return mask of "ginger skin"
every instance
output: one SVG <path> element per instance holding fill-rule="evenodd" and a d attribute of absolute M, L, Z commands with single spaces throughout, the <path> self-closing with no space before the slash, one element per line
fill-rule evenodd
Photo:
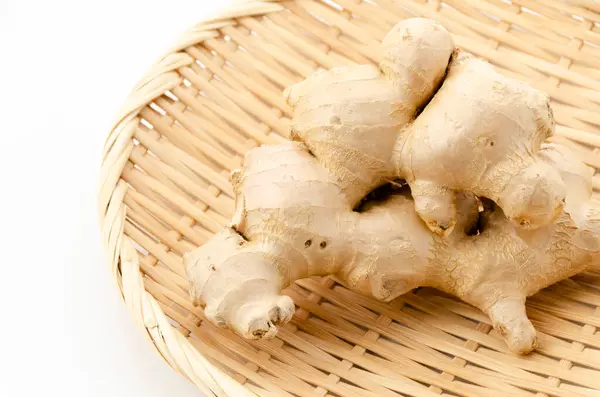
<path fill-rule="evenodd" d="M 183 257 L 194 303 L 204 304 L 207 317 L 216 324 L 228 326 L 246 338 L 273 337 L 279 325 L 288 322 L 294 312 L 294 303 L 280 292 L 297 279 L 335 273 L 349 288 L 386 302 L 419 286 L 430 286 L 452 294 L 486 312 L 513 352 L 525 354 L 536 347 L 535 330 L 525 314 L 525 299 L 543 288 L 595 265 L 594 258 L 600 251 L 600 205 L 591 200 L 591 171 L 563 147 L 541 144 L 554 130 L 547 96 L 523 83 L 499 75 L 489 65 L 455 49 L 450 34 L 434 21 L 416 18 L 399 23 L 384 40 L 380 66 L 354 66 L 318 73 L 284 92 L 295 113 L 291 134 L 296 141 L 250 150 L 241 169 L 232 174 L 236 210 L 231 225 L 201 247 Z M 380 203 L 367 203 L 360 212 L 355 210 L 372 190 L 398 178 L 409 184 L 410 192 L 395 195 Z M 480 234 L 472 236 L 466 232 L 481 221 L 484 226 Z M 480 215 L 478 196 L 487 209 Z M 566 193 L 565 182 L 572 188 Z"/>
<path fill-rule="evenodd" d="M 444 237 L 451 232 L 457 220 L 456 191 L 468 191 L 496 202 L 511 220 L 522 228 L 533 229 L 551 223 L 560 214 L 566 193 L 564 183 L 554 169 L 540 159 L 538 152 L 543 141 L 553 133 L 554 122 L 547 95 L 522 82 L 501 76 L 488 64 L 456 49 L 449 33 L 435 21 L 419 18 L 403 20 L 385 37 L 382 44 L 383 54 L 379 67 L 369 65 L 349 66 L 318 73 L 287 89 L 284 95 L 294 112 L 292 124 L 292 139 L 304 142 L 325 168 L 340 181 L 340 187 L 352 203 L 361 199 L 372 190 L 394 179 L 404 179 L 409 183 L 418 213 L 432 231 Z"/>
<path fill-rule="evenodd" d="M 540 154 L 563 178 L 578 187 L 569 192 L 565 208 L 553 223 L 534 230 L 524 230 L 514 225 L 495 204 L 483 213 L 485 226 L 481 234 L 472 237 L 465 233 L 478 219 L 478 202 L 473 195 L 460 193 L 457 198 L 457 221 L 454 233 L 444 239 L 430 231 L 415 211 L 414 202 L 408 193 L 393 195 L 382 203 L 367 203 L 362 212 L 352 211 L 356 204 L 348 200 L 336 179 L 323 168 L 302 143 L 290 143 L 253 149 L 247 156 L 242 170 L 235 173 L 236 210 L 235 223 L 216 235 L 210 242 L 185 256 L 184 260 L 190 281 L 190 289 L 195 302 L 204 303 L 206 316 L 216 324 L 228 326 L 246 338 L 273 337 L 278 326 L 288 321 L 295 310 L 290 298 L 281 295 L 281 290 L 296 280 L 312 276 L 335 274 L 350 288 L 383 301 L 389 301 L 419 286 L 430 286 L 452 294 L 477 307 L 489 315 L 494 326 L 505 339 L 511 351 L 523 355 L 536 347 L 535 330 L 525 314 L 525 298 L 545 287 L 580 272 L 593 265 L 600 246 L 600 205 L 591 200 L 591 170 L 578 161 L 567 149 L 553 145 L 544 146 Z"/>

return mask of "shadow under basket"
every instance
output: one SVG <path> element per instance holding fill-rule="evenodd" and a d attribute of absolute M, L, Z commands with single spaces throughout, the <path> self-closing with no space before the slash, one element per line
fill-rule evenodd
<path fill-rule="evenodd" d="M 593 0 L 562 1 L 508 0 L 427 1 L 373 0 L 300 0 L 239 2 L 186 32 L 134 88 L 107 140 L 103 162 L 99 208 L 106 247 L 112 271 L 132 316 L 168 364 L 199 387 L 206 396 L 463 396 L 600 396 L 600 273 L 585 273 L 546 289 L 528 300 L 528 313 L 539 334 L 539 349 L 525 358 L 512 355 L 485 315 L 471 306 L 433 290 L 419 289 L 386 304 L 355 294 L 328 277 L 300 281 L 286 291 L 298 305 L 294 318 L 273 340 L 251 342 L 206 322 L 202 310 L 191 305 L 182 254 L 204 243 L 227 223 L 234 211 L 229 172 L 240 165 L 245 152 L 258 145 L 284 142 L 288 137 L 291 114 L 281 91 L 320 68 L 327 69 L 351 63 L 377 63 L 379 43 L 394 24 L 407 17 L 422 16 L 437 20 L 453 34 L 457 46 L 487 60 L 508 76 L 519 78 L 550 94 L 557 124 L 553 141 L 564 143 L 595 169 L 600 167 L 600 4 Z M 600 189 L 600 180 L 596 175 L 593 188 Z"/>

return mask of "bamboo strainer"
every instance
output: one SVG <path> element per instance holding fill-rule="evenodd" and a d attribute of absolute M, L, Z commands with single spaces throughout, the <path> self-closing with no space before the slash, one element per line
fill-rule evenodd
<path fill-rule="evenodd" d="M 377 62 L 379 42 L 398 20 L 417 15 L 437 20 L 453 33 L 458 46 L 488 60 L 507 76 L 523 79 L 550 94 L 557 124 L 555 140 L 569 146 L 594 168 L 600 168 L 600 4 L 599 0 L 446 0 L 300 0 L 239 2 L 185 33 L 165 57 L 152 67 L 127 100 L 106 143 L 102 170 L 99 208 L 110 265 L 125 302 L 136 321 L 165 360 L 209 396 L 453 396 L 600 396 L 600 289 L 600 273 L 585 273 L 550 288 L 529 299 L 528 313 L 539 333 L 540 345 L 537 352 L 522 358 L 510 354 L 501 338 L 493 331 L 488 318 L 476 309 L 433 290 L 419 289 L 386 305 L 355 294 L 328 278 L 302 280 L 287 291 L 298 306 L 294 319 L 271 341 L 249 342 L 204 321 L 202 310 L 191 305 L 181 255 L 203 243 L 228 222 L 234 206 L 228 171 L 239 166 L 245 152 L 260 144 L 278 143 L 287 139 L 291 112 L 282 99 L 282 90 L 320 68 L 330 68 L 345 64 Z M 600 189 L 600 177 L 594 177 L 594 188 Z"/>

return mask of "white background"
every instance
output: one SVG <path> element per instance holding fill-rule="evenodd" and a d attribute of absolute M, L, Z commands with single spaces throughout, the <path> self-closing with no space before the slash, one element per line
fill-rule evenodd
<path fill-rule="evenodd" d="M 104 397 L 201 396 L 193 386 L 170 369 L 154 351 L 129 318 L 106 264 L 96 216 L 97 179 L 103 143 L 112 119 L 130 90 L 145 71 L 183 31 L 230 1 L 208 0 L 71 0 L 0 0 L 0 364 L 0 395 L 9 397 L 50 395 Z"/>

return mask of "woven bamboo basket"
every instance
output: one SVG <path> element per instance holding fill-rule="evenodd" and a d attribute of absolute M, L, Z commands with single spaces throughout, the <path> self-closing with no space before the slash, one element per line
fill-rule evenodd
<path fill-rule="evenodd" d="M 147 73 L 126 102 L 106 142 L 102 171 L 99 207 L 109 264 L 132 316 L 168 364 L 198 386 L 206 396 L 462 396 L 600 396 L 600 273 L 586 273 L 553 286 L 528 300 L 528 313 L 539 333 L 539 349 L 527 357 L 510 355 L 503 340 L 494 332 L 487 317 L 474 308 L 431 289 L 418 289 L 386 305 L 350 292 L 330 278 L 301 280 L 286 291 L 298 305 L 293 321 L 282 329 L 275 340 L 248 342 L 205 321 L 202 310 L 191 305 L 181 255 L 203 243 L 227 223 L 234 208 L 228 171 L 239 166 L 245 152 L 256 145 L 283 142 L 287 137 L 291 112 L 282 99 L 281 91 L 321 67 L 326 69 L 344 64 L 377 62 L 379 42 L 398 20 L 419 15 L 437 20 L 453 33 L 458 46 L 492 62 L 503 74 L 525 80 L 551 95 L 557 124 L 554 140 L 572 147 L 590 167 L 600 168 L 600 4 L 595 0 L 465 0 L 430 1 L 372 0 L 299 0 L 239 2 L 190 30 Z M 600 178 L 594 177 L 594 188 L 600 190 Z"/>

